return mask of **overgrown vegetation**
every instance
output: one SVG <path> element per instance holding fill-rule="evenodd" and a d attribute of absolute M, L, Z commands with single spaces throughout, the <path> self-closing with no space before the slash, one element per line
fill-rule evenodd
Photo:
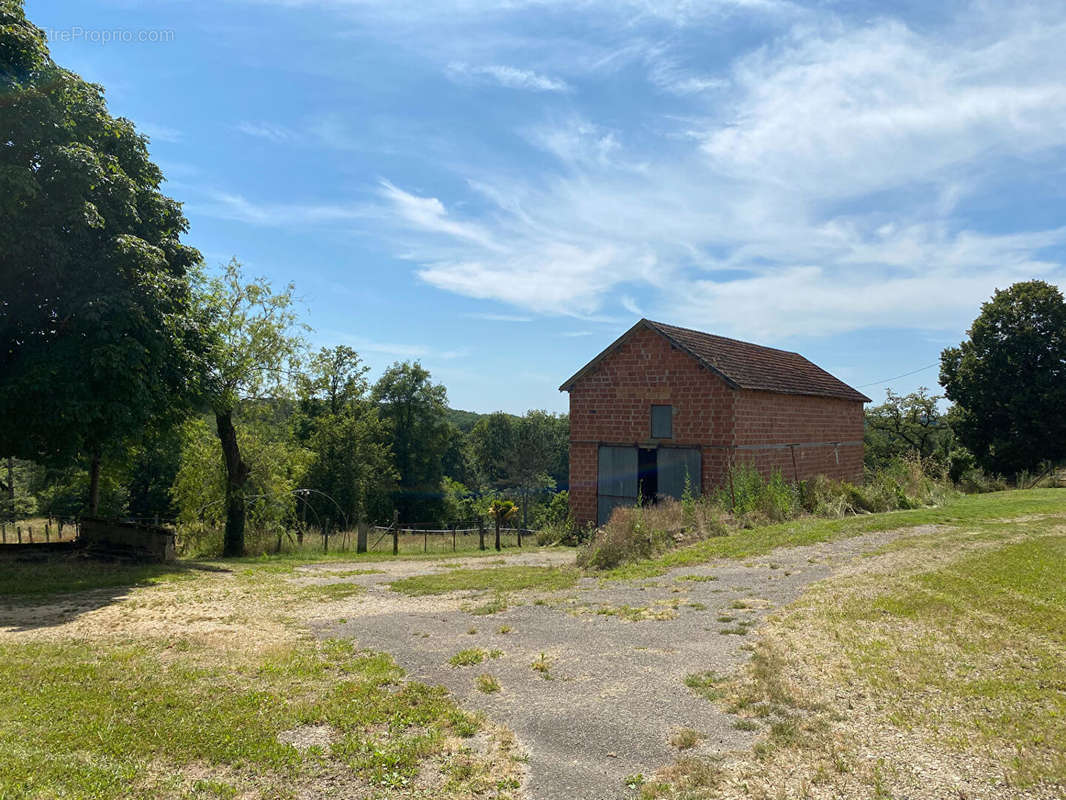
<path fill-rule="evenodd" d="M 737 465 L 732 469 L 727 486 L 706 498 L 685 498 L 680 502 L 665 500 L 653 506 L 618 508 L 579 554 L 578 563 L 585 568 L 603 570 L 656 558 L 670 551 L 714 537 L 725 536 L 738 529 L 758 528 L 804 517 L 842 518 L 851 515 L 939 506 L 957 494 L 943 475 L 936 474 L 936 466 L 916 458 L 896 461 L 873 475 L 861 486 L 820 476 L 799 484 L 788 483 L 777 471 L 768 478 L 749 465 Z"/>

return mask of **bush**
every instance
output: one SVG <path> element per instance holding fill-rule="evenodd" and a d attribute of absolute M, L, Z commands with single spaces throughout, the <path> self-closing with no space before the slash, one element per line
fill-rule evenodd
<path fill-rule="evenodd" d="M 724 535 L 728 530 L 724 521 L 727 514 L 713 502 L 693 499 L 682 502 L 666 499 L 653 506 L 645 507 L 620 507 L 615 509 L 606 525 L 596 531 L 586 546 L 578 555 L 578 566 L 596 569 L 609 569 L 621 564 L 653 557 L 667 550 L 711 536 Z"/>

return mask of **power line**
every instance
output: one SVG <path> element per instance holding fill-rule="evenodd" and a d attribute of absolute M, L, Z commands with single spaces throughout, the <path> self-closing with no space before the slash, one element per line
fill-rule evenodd
<path fill-rule="evenodd" d="M 906 373 L 888 378 L 882 379 L 858 386 L 853 388 L 860 389 L 894 380 L 916 374 L 923 371 L 940 365 L 939 362 L 933 364 L 927 365 Z"/>

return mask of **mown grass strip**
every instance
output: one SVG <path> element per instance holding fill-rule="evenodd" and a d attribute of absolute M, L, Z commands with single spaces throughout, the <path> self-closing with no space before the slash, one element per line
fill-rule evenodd
<path fill-rule="evenodd" d="M 503 592 L 535 588 L 546 591 L 562 590 L 572 587 L 581 577 L 580 571 L 572 567 L 547 567 L 512 566 L 505 567 L 478 569 L 458 569 L 436 574 L 408 577 L 389 583 L 390 589 L 412 596 L 441 594 L 449 592 L 477 590 Z"/>

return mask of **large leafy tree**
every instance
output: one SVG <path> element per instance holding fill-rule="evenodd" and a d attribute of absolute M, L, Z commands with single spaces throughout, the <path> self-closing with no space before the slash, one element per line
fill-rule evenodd
<path fill-rule="evenodd" d="M 305 479 L 306 496 L 302 499 L 312 509 L 314 520 L 335 527 L 353 524 L 363 515 L 382 518 L 388 516 L 386 492 L 395 477 L 386 425 L 380 419 L 377 406 L 369 401 L 366 375 L 368 371 L 353 348 L 341 345 L 333 348 L 323 348 L 311 358 L 307 369 L 297 380 L 299 405 L 294 426 L 298 437 L 312 453 L 312 460 Z"/>
<path fill-rule="evenodd" d="M 56 65 L 49 56 L 43 32 L 27 21 L 20 1 L 0 1 L 0 452 L 61 464 L 83 455 L 90 460 L 90 509 L 95 511 L 99 492 L 99 466 L 109 447 L 136 439 L 148 424 L 186 406 L 199 371 L 200 342 L 191 319 L 189 273 L 201 256 L 179 240 L 188 226 L 178 203 L 159 191 L 163 175 L 148 157 L 147 142 L 130 121 L 109 115 L 101 88 Z"/>
<path fill-rule="evenodd" d="M 985 303 L 962 344 L 942 351 L 940 381 L 958 408 L 954 424 L 956 435 L 986 470 L 1009 475 L 1036 468 L 1045 461 L 1058 462 L 1066 458 L 1066 337 L 1066 303 L 1060 289 L 1041 280 L 1017 283 L 1005 290 L 997 290 L 991 300 Z"/>
<path fill-rule="evenodd" d="M 294 309 L 294 287 L 290 284 L 277 293 L 265 278 L 247 279 L 239 262 L 233 259 L 222 274 L 205 279 L 198 295 L 200 304 L 199 314 L 209 346 L 208 366 L 203 382 L 205 397 L 215 417 L 217 435 L 221 448 L 226 475 L 224 492 L 225 522 L 223 554 L 227 556 L 243 555 L 245 547 L 246 487 L 252 470 L 243 457 L 234 418 L 240 405 L 268 397 L 276 399 L 288 389 L 291 379 L 298 369 L 303 348 L 303 339 Z"/>
<path fill-rule="evenodd" d="M 444 509 L 441 490 L 444 457 L 449 447 L 449 425 L 447 419 L 447 394 L 444 385 L 432 383 L 430 373 L 417 362 L 396 363 L 383 374 L 373 388 L 372 398 L 379 406 L 382 418 L 387 422 L 391 435 L 394 464 L 399 477 L 395 500 L 396 509 L 404 520 L 413 522 L 438 518 Z"/>

